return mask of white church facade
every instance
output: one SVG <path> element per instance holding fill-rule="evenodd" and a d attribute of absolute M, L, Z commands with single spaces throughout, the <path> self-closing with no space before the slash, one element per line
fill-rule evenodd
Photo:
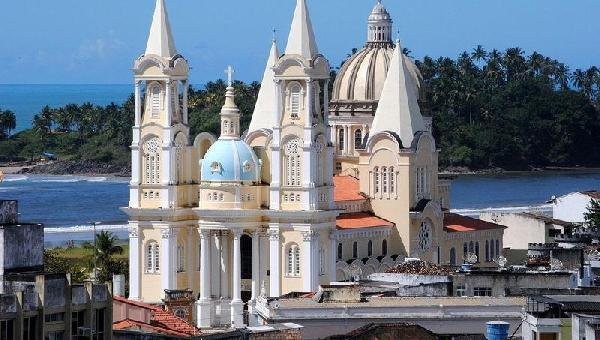
<path fill-rule="evenodd" d="M 391 39 L 392 19 L 379 1 L 369 17 L 367 46 L 345 64 L 334 84 L 333 98 L 329 99 L 330 67 L 328 60 L 320 54 L 305 0 L 298 0 L 284 55 L 273 41 L 249 130 L 241 132 L 239 111 L 231 81 L 233 70 L 228 68 L 229 83 L 221 113 L 220 137 L 205 133 L 190 137 L 188 122 L 189 63 L 177 51 L 163 0 L 158 0 L 145 53 L 134 62 L 135 118 L 132 146 L 132 171 L 129 206 L 122 209 L 129 215 L 130 253 L 129 299 L 159 304 L 168 290 L 191 290 L 197 298 L 194 319 L 200 328 L 222 325 L 242 326 L 245 309 L 252 315 L 258 296 L 276 297 L 292 292 L 315 292 L 319 285 L 348 280 L 391 268 L 408 256 L 442 264 L 460 264 L 467 253 L 478 253 L 483 265 L 493 265 L 492 259 L 500 255 L 503 227 L 447 213 L 449 182 L 438 179 L 438 152 L 431 131 L 431 121 L 422 117 L 419 97 L 422 80 L 416 66 Z"/>

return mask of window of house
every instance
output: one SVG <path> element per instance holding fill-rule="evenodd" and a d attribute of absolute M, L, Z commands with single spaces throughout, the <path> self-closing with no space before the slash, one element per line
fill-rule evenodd
<path fill-rule="evenodd" d="M 161 141 L 157 138 L 153 138 L 144 143 L 143 149 L 144 155 L 143 157 L 144 161 L 144 174 L 143 178 L 145 184 L 160 184 L 160 149 Z"/>
<path fill-rule="evenodd" d="M 383 256 L 387 256 L 387 251 L 388 253 L 387 246 L 387 240 L 384 239 L 382 242 L 382 254 Z"/>
<path fill-rule="evenodd" d="M 373 255 L 373 244 L 372 240 L 369 240 L 368 243 L 368 255 L 369 257 Z"/>
<path fill-rule="evenodd" d="M 56 322 L 60 322 L 64 321 L 65 314 L 61 312 L 62 313 L 58 313 L 46 314 L 45 317 L 45 322 L 48 323 Z"/>
<path fill-rule="evenodd" d="M 358 258 L 358 245 L 356 241 L 353 244 L 353 258 Z"/>
<path fill-rule="evenodd" d="M 300 186 L 301 181 L 300 177 L 301 171 L 301 143 L 299 139 L 294 139 L 286 143 L 284 150 L 285 158 L 285 167 L 286 165 L 285 173 L 286 175 L 285 182 L 287 186 Z"/>
<path fill-rule="evenodd" d="M 45 337 L 44 339 L 47 340 L 63 340 L 64 338 L 64 332 L 62 331 L 54 331 L 52 332 L 48 332 Z"/>
<path fill-rule="evenodd" d="M 23 320 L 23 340 L 35 340 L 36 338 L 36 330 L 38 329 L 37 324 L 37 317 L 33 316 L 31 317 L 25 317 Z"/>
<path fill-rule="evenodd" d="M 185 258 L 184 249 L 183 245 L 178 245 L 177 248 L 177 271 L 180 272 L 184 272 L 185 270 Z"/>
<path fill-rule="evenodd" d="M 379 192 L 380 183 L 379 172 L 379 168 L 377 167 L 375 167 L 373 171 L 374 175 L 374 190 L 375 194 L 378 194 Z"/>
<path fill-rule="evenodd" d="M 157 242 L 152 241 L 147 244 L 146 249 L 146 272 L 155 273 L 159 272 L 160 266 L 160 248 Z"/>
<path fill-rule="evenodd" d="M 490 258 L 490 251 L 489 242 L 487 239 L 485 242 L 485 261 L 488 262 L 489 262 Z"/>
<path fill-rule="evenodd" d="M 342 260 L 343 258 L 343 244 L 340 242 L 337 247 L 337 258 L 338 260 Z"/>
<path fill-rule="evenodd" d="M 342 164 L 340 162 L 336 162 L 336 170 L 341 171 L 342 169 Z"/>
<path fill-rule="evenodd" d="M 463 285 L 458 285 L 456 288 L 456 296 L 458 297 L 462 297 L 466 296 L 466 287 Z"/>
<path fill-rule="evenodd" d="M 469 243 L 469 253 L 474 253 L 475 249 L 473 240 L 472 242 L 471 240 Z"/>
<path fill-rule="evenodd" d="M 100 308 L 102 309 L 97 309 L 93 312 L 95 312 L 95 327 L 96 325 L 94 340 L 104 340 L 105 336 L 105 332 L 104 331 L 106 326 L 105 324 L 105 320 L 106 308 Z"/>
<path fill-rule="evenodd" d="M 298 85 L 294 85 L 291 89 L 290 108 L 291 106 L 291 117 L 294 118 L 298 118 L 300 112 L 301 100 L 301 87 Z"/>
<path fill-rule="evenodd" d="M 356 129 L 354 135 L 354 140 L 355 148 L 361 148 L 362 146 L 362 132 L 360 129 Z"/>
<path fill-rule="evenodd" d="M 454 247 L 450 249 L 450 252 L 449 257 L 450 257 L 449 261 L 450 265 L 456 265 L 456 250 Z"/>
<path fill-rule="evenodd" d="M 394 169 L 395 168 L 391 167 L 389 169 L 389 181 L 390 187 L 389 191 L 390 193 L 394 193 L 395 191 L 395 184 L 396 186 L 395 179 L 395 174 Z"/>
<path fill-rule="evenodd" d="M 288 276 L 300 276 L 300 251 L 298 245 L 293 244 L 288 247 L 287 254 L 287 266 L 286 271 Z"/>
<path fill-rule="evenodd" d="M 494 260 L 496 257 L 494 244 L 494 240 L 490 240 L 490 260 Z"/>
<path fill-rule="evenodd" d="M 73 339 L 77 339 L 78 331 L 79 328 L 85 326 L 85 311 L 75 311 L 71 313 L 71 334 L 73 337 Z"/>
<path fill-rule="evenodd" d="M 161 89 L 159 85 L 154 85 L 151 89 L 151 114 L 152 118 L 158 118 L 160 111 L 160 97 Z"/>
<path fill-rule="evenodd" d="M 474 296 L 485 297 L 491 297 L 492 295 L 492 289 L 487 287 L 475 287 L 474 290 Z"/>
<path fill-rule="evenodd" d="M 0 340 L 11 340 L 15 338 L 14 321 L 12 320 L 0 320 Z"/>
<path fill-rule="evenodd" d="M 186 311 L 183 309 L 176 309 L 175 311 L 175 315 L 180 318 L 185 319 L 187 318 Z"/>

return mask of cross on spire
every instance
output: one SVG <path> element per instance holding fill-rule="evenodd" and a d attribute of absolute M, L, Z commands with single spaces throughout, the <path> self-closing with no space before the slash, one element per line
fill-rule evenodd
<path fill-rule="evenodd" d="M 226 76 L 227 74 L 228 80 L 228 86 L 231 87 L 233 83 L 233 75 L 235 72 L 234 68 L 230 65 L 229 65 L 225 71 Z"/>

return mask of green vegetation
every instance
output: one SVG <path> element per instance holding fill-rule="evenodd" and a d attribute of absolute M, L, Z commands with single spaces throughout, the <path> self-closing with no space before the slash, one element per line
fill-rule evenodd
<path fill-rule="evenodd" d="M 7 139 L 11 132 L 16 126 L 16 116 L 12 111 L 8 110 L 2 110 L 0 107 L 0 140 L 4 140 Z"/>
<path fill-rule="evenodd" d="M 571 72 L 564 64 L 535 52 L 528 56 L 519 48 L 510 48 L 503 52 L 495 50 L 488 52 L 479 46 L 470 53 L 464 52 L 456 60 L 445 57 L 435 59 L 426 57 L 416 62 L 424 77 L 425 106 L 423 112 L 432 115 L 434 120 L 434 134 L 441 149 L 440 162 L 441 167 L 466 167 L 472 169 L 502 168 L 509 170 L 526 170 L 539 167 L 600 166 L 600 112 L 600 72 L 596 67 Z M 33 119 L 32 128 L 0 141 L 0 160 L 25 160 L 35 158 L 45 152 L 56 154 L 61 160 L 89 161 L 124 166 L 129 165 L 129 147 L 134 114 L 133 95 L 123 105 L 112 104 L 102 107 L 90 104 L 65 106 L 61 108 L 45 108 Z M 192 137 L 203 131 L 219 134 L 219 112 L 223 103 L 226 84 L 221 80 L 207 83 L 202 89 L 191 89 L 189 97 L 190 121 Z M 242 112 L 242 130 L 247 129 L 260 86 L 257 82 L 248 84 L 238 81 L 233 85 L 236 89 L 236 101 Z M 6 137 L 15 125 L 5 124 L 0 114 L 0 132 Z"/>
<path fill-rule="evenodd" d="M 587 211 L 584 215 L 585 223 L 587 227 L 592 228 L 600 228 L 600 200 L 592 199 L 590 202 L 589 206 L 587 207 Z"/>
<path fill-rule="evenodd" d="M 89 278 L 94 266 L 94 248 L 92 243 L 88 242 L 79 247 L 54 248 L 45 250 L 44 257 L 45 271 L 48 273 L 70 273 L 72 282 L 80 283 Z M 121 246 L 117 245 L 118 241 L 111 232 L 103 231 L 97 234 L 97 251 L 96 264 L 99 282 L 103 282 L 112 281 L 112 274 L 128 274 L 128 245 Z"/>

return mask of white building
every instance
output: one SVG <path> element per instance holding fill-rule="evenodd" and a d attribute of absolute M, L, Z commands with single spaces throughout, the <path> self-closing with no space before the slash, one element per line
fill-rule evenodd
<path fill-rule="evenodd" d="M 578 223 L 584 223 L 585 221 L 584 215 L 587 211 L 588 206 L 592 200 L 600 200 L 600 192 L 596 191 L 586 191 L 582 192 L 575 192 L 553 199 L 552 204 L 553 217 L 564 221 Z"/>

